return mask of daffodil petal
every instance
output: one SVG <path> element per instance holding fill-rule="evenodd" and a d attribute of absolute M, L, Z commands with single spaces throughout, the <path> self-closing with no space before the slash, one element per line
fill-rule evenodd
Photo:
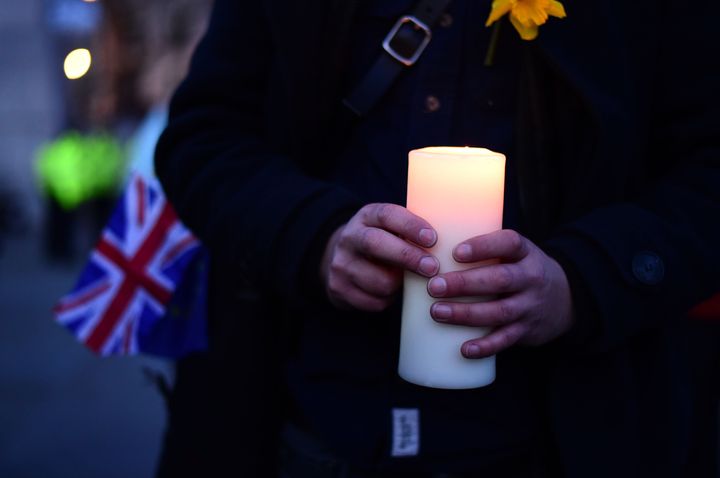
<path fill-rule="evenodd" d="M 512 14 L 510 17 L 511 22 L 520 35 L 523 40 L 534 40 L 538 35 L 538 26 L 534 24 L 526 25 L 521 22 Z"/>
<path fill-rule="evenodd" d="M 485 25 L 489 26 L 511 10 L 513 4 L 513 0 L 494 0 L 492 4 L 492 8 Z"/>
<path fill-rule="evenodd" d="M 547 11 L 549 15 L 559 18 L 566 18 L 566 13 L 563 5 L 560 1 L 551 0 L 550 5 Z"/>
<path fill-rule="evenodd" d="M 519 1 L 512 9 L 511 16 L 515 17 L 521 23 L 527 27 L 536 26 L 544 24 L 548 18 L 548 15 L 541 4 L 540 6 L 537 2 L 524 1 L 526 2 Z"/>

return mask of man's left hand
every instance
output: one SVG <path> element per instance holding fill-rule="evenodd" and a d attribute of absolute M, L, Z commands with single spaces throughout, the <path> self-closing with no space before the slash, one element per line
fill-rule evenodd
<path fill-rule="evenodd" d="M 481 358 L 495 354 L 515 344 L 540 345 L 547 343 L 569 330 L 573 322 L 572 301 L 567 277 L 561 266 L 528 239 L 512 230 L 502 230 L 468 239 L 454 248 L 453 255 L 457 262 L 462 263 L 496 260 L 501 262 L 476 267 L 463 271 L 450 272 L 438 275 L 429 281 L 428 290 L 431 296 L 442 299 L 478 296 L 495 296 L 491 301 L 466 303 L 439 301 L 431 307 L 431 315 L 438 322 L 460 325 L 490 327 L 494 329 L 486 336 L 465 342 L 462 346 L 462 354 L 468 358 Z"/>

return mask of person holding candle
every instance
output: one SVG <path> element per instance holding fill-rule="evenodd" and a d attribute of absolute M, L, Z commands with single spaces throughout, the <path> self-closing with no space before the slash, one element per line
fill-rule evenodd
<path fill-rule="evenodd" d="M 684 312 L 717 290 L 720 196 L 718 97 L 714 84 L 720 70 L 716 57 L 701 56 L 699 46 L 710 43 L 715 4 L 667 5 L 662 2 L 567 2 L 567 19 L 542 26 L 534 41 L 519 35 L 505 19 L 497 33 L 483 27 L 492 2 L 453 1 L 432 31 L 432 40 L 418 62 L 402 74 L 363 119 L 354 119 L 341 102 L 382 52 L 379 46 L 397 19 L 412 8 L 411 1 L 242 3 L 218 0 L 209 30 L 197 52 L 189 76 L 173 99 L 170 122 L 156 153 L 157 172 L 182 218 L 210 248 L 217 260 L 212 353 L 225 378 L 205 396 L 216 415 L 208 435 L 215 434 L 220 451 L 202 466 L 231 466 L 257 477 L 274 475 L 274 444 L 282 429 L 281 476 L 453 476 L 528 477 L 685 476 L 692 398 L 688 385 Z M 459 270 L 440 272 L 438 259 L 429 251 L 440 238 L 432 222 L 405 209 L 408 150 L 437 145 L 481 146 L 507 154 L 503 230 L 464 238 L 451 249 Z M 491 386 L 465 390 L 430 389 L 405 382 L 397 376 L 401 284 L 406 271 L 428 278 L 432 319 L 451 325 L 494 328 L 488 335 L 462 343 L 459 351 L 469 360 L 497 354 L 497 375 Z M 491 300 L 456 302 L 456 297 L 492 296 Z M 175 449 L 175 459 L 191 470 L 185 455 Z M 484 267 L 459 267 L 490 260 Z"/>

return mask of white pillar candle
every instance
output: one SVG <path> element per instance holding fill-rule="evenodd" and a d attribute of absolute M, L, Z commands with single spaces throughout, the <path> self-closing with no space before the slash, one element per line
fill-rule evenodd
<path fill-rule="evenodd" d="M 410 151 L 409 156 L 407 209 L 427 220 L 438 232 L 437 244 L 429 250 L 440 260 L 440 273 L 467 269 L 478 264 L 458 264 L 452 257 L 452 249 L 461 242 L 472 237 L 502 229 L 505 156 L 485 149 L 456 147 L 432 147 Z M 483 336 L 488 329 L 437 323 L 430 316 L 430 307 L 436 300 L 427 293 L 428 278 L 407 271 L 405 277 L 399 367 L 399 375 L 407 381 L 428 387 L 452 389 L 476 388 L 490 384 L 495 379 L 495 357 L 480 359 L 467 359 L 461 355 L 461 346 L 465 341 Z M 476 301 L 483 298 L 464 298 L 451 300 Z"/>

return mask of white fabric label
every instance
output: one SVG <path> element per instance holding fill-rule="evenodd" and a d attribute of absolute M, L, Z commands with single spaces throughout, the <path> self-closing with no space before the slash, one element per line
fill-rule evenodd
<path fill-rule="evenodd" d="M 416 408 L 407 409 L 401 408 L 392 408 L 393 422 L 393 439 L 391 456 L 396 457 L 416 456 L 419 452 L 420 442 L 420 431 L 419 410 Z"/>

